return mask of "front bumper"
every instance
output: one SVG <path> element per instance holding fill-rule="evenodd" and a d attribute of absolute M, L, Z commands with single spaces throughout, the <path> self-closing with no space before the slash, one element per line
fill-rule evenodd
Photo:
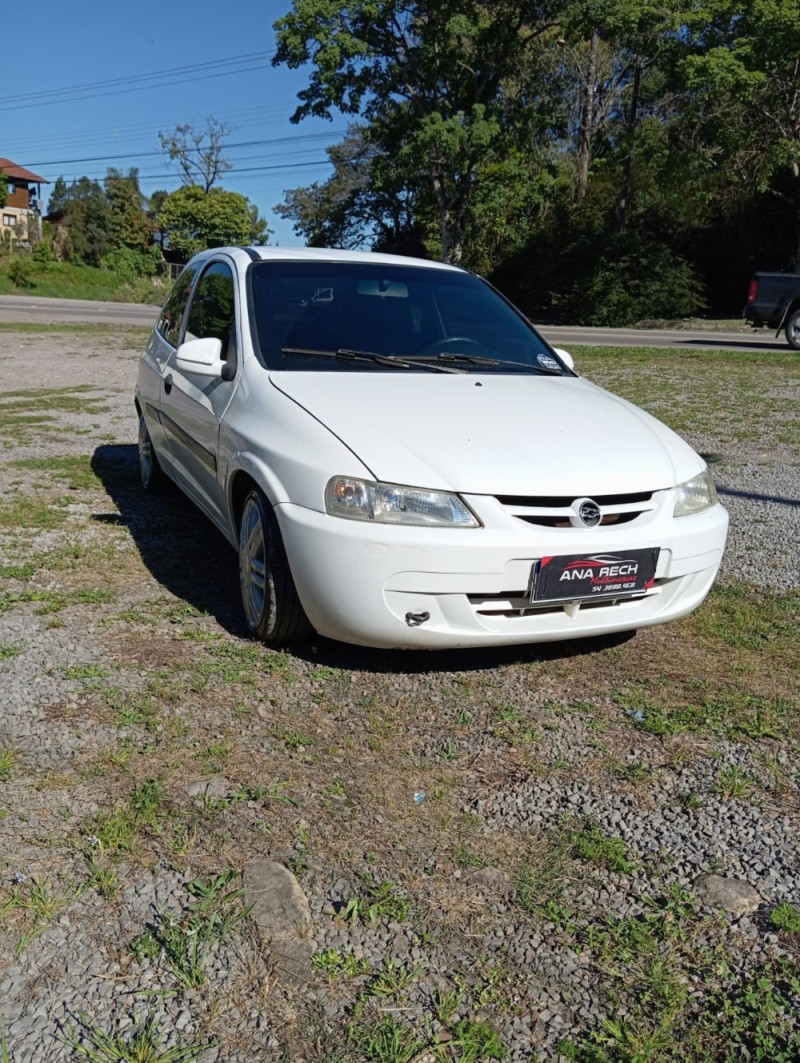
<path fill-rule="evenodd" d="M 621 632 L 676 619 L 694 610 L 708 593 L 720 565 L 727 534 L 728 516 L 720 504 L 695 515 L 674 519 L 669 501 L 639 526 L 633 524 L 598 529 L 545 529 L 501 520 L 478 499 L 463 496 L 475 511 L 490 518 L 480 529 L 436 529 L 370 524 L 333 517 L 292 504 L 278 505 L 276 511 L 297 590 L 311 624 L 320 634 L 349 643 L 386 648 L 450 648 L 535 643 Z M 653 587 L 636 598 L 585 602 L 531 603 L 529 597 L 531 570 L 536 559 L 553 555 L 632 550 L 659 546 L 660 554 Z M 428 613 L 430 617 L 421 624 L 407 618 Z"/>

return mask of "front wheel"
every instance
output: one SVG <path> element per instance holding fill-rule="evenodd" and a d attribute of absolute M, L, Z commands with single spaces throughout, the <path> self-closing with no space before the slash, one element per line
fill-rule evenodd
<path fill-rule="evenodd" d="M 795 350 L 800 350 L 800 306 L 790 313 L 786 321 L 785 328 L 785 332 L 788 343 Z"/>
<path fill-rule="evenodd" d="M 239 533 L 239 567 L 241 596 L 247 625 L 253 635 L 267 643 L 282 642 L 310 635 L 311 629 L 297 594 L 276 519 L 263 493 L 257 487 L 247 494 L 242 512 Z"/>

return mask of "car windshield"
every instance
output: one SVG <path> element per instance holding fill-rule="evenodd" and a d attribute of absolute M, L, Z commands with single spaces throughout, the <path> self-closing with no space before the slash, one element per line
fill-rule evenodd
<path fill-rule="evenodd" d="M 481 279 L 467 272 L 401 265 L 389 265 L 355 262 L 265 261 L 252 264 L 249 277 L 254 337 L 262 363 L 274 370 L 353 372 L 426 372 L 436 365 L 470 373 L 526 373 L 571 375 L 522 315 Z M 394 355 L 395 364 L 386 360 Z"/>

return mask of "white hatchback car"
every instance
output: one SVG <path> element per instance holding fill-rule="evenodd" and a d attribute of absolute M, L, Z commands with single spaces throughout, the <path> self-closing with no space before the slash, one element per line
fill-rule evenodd
<path fill-rule="evenodd" d="M 177 483 L 238 550 L 242 599 L 249 629 L 265 641 L 284 641 L 311 631 L 356 644 L 397 648 L 443 648 L 539 642 L 625 631 L 683 616 L 699 605 L 711 587 L 721 560 L 729 523 L 704 462 L 686 443 L 653 417 L 576 375 L 570 355 L 549 346 L 521 314 L 488 284 L 463 268 L 382 254 L 305 249 L 221 248 L 196 255 L 177 279 L 141 359 L 136 389 L 141 477 L 146 489 L 156 488 L 164 474 Z"/>

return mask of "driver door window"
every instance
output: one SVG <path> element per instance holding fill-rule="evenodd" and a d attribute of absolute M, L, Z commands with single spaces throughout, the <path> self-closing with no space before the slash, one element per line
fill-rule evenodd
<path fill-rule="evenodd" d="M 184 337 L 185 341 L 211 337 L 220 339 L 222 346 L 221 358 L 230 362 L 235 360 L 235 316 L 234 279 L 230 267 L 221 261 L 211 265 L 202 276 L 195 291 L 190 308 Z"/>

